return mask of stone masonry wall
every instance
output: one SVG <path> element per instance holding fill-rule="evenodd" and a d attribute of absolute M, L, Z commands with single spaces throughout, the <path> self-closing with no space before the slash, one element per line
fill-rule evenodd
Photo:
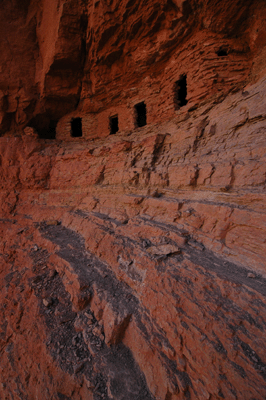
<path fill-rule="evenodd" d="M 133 87 L 120 87 L 116 99 L 111 102 L 113 87 L 107 87 L 105 106 L 96 113 L 86 113 L 86 99 L 77 111 L 65 116 L 58 124 L 56 131 L 56 138 L 63 140 L 71 140 L 71 119 L 78 117 L 82 118 L 83 137 L 90 139 L 98 137 L 107 137 L 110 133 L 109 118 L 114 115 L 118 116 L 120 133 L 135 130 L 135 119 L 134 106 L 144 100 L 147 110 L 147 124 L 164 122 L 172 118 L 180 111 L 185 112 L 196 107 L 200 101 L 213 97 L 223 96 L 245 80 L 250 70 L 250 59 L 246 48 L 243 44 L 217 37 L 209 34 L 203 33 L 194 37 L 173 55 L 162 69 L 146 76 Z M 174 99 L 174 84 L 185 74 L 187 81 L 187 106 L 181 110 L 177 110 Z M 218 56 L 221 49 L 225 51 L 227 55 Z"/>

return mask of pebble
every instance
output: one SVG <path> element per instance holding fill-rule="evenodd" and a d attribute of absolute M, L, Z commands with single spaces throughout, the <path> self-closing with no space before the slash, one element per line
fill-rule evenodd
<path fill-rule="evenodd" d="M 247 277 L 250 278 L 256 278 L 256 275 L 255 274 L 250 272 L 250 273 L 247 274 Z"/>
<path fill-rule="evenodd" d="M 190 246 L 198 250 L 203 251 L 205 250 L 204 245 L 195 241 L 191 240 L 189 240 L 188 243 Z"/>
<path fill-rule="evenodd" d="M 52 304 L 52 300 L 50 299 L 48 299 L 44 298 L 43 301 L 44 306 L 47 307 L 48 307 Z"/>
<path fill-rule="evenodd" d="M 77 336 L 74 336 L 72 339 L 72 345 L 75 346 L 77 342 L 76 338 L 77 340 Z"/>
<path fill-rule="evenodd" d="M 162 196 L 163 195 L 159 192 L 158 192 L 157 188 L 155 191 L 151 193 L 151 197 L 156 198 L 158 198 Z"/>
<path fill-rule="evenodd" d="M 95 386 L 94 385 L 89 379 L 85 378 L 84 380 L 86 384 L 86 386 L 90 389 L 94 388 Z"/>
<path fill-rule="evenodd" d="M 84 362 L 81 362 L 74 367 L 74 373 L 76 374 L 81 371 L 81 370 L 84 366 Z"/>
<path fill-rule="evenodd" d="M 48 226 L 56 226 L 60 224 L 60 222 L 56 220 L 49 220 L 51 221 L 47 221 L 46 224 Z"/>

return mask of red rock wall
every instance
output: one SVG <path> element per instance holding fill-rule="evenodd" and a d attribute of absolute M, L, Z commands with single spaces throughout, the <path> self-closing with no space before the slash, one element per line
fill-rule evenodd
<path fill-rule="evenodd" d="M 41 137 L 54 137 L 57 121 L 72 112 L 94 121 L 86 123 L 84 134 L 86 137 L 108 135 L 108 116 L 114 112 L 121 114 L 121 130 L 133 128 L 132 105 L 144 98 L 147 102 L 148 122 L 160 122 L 173 117 L 173 84 L 183 73 L 187 73 L 189 108 L 213 96 L 220 97 L 242 84 L 251 72 L 254 78 L 265 68 L 265 11 L 264 1 L 247 1 L 240 8 L 236 0 L 221 6 L 219 2 L 205 0 L 201 2 L 165 0 L 151 4 L 143 1 L 136 3 L 128 1 L 106 3 L 101 1 L 47 1 L 39 2 L 32 0 L 25 3 L 4 1 L 0 17 L 3 40 L 1 45 L 2 69 L 0 81 L 1 99 L 1 134 L 19 132 L 28 125 L 36 129 Z M 226 49 L 228 57 L 218 57 L 216 53 L 220 49 Z M 58 138 L 65 138 L 66 132 L 58 127 Z M 94 113 L 104 112 L 95 117 Z"/>
<path fill-rule="evenodd" d="M 265 216 L 264 209 L 265 161 L 265 79 L 216 105 L 210 103 L 195 110 L 187 121 L 176 117 L 171 123 L 144 128 L 127 137 L 117 135 L 82 145 L 79 141 L 69 144 L 46 143 L 29 137 L 1 139 L 2 269 L 1 379 L 3 392 L 8 399 L 20 392 L 20 397 L 80 398 L 176 399 L 191 398 L 263 399 L 265 395 Z"/>
<path fill-rule="evenodd" d="M 33 2 L 12 4 L 20 15 L 12 20 L 12 8 L 4 1 L 1 15 L 14 57 L 5 54 L 1 84 L 10 81 L 3 89 L 2 130 L 4 136 L 0 138 L 0 230 L 1 234 L 0 305 L 0 399 L 110 400 L 264 399 L 266 395 L 265 232 L 265 147 L 266 91 L 265 68 L 265 6 L 263 2 L 247 2 L 241 7 L 234 1 L 227 5 L 214 1 L 188 2 L 176 1 L 155 3 L 145 2 Z M 183 73 L 187 73 L 188 104 L 176 111 L 173 102 L 173 84 Z M 147 126 L 134 129 L 134 104 L 144 100 L 147 106 Z M 83 138 L 70 138 L 70 120 L 82 116 Z M 120 130 L 116 135 L 109 135 L 108 116 L 119 114 Z M 34 127 L 41 136 L 49 136 L 57 125 L 57 140 L 43 140 L 34 135 Z M 21 29 L 24 34 L 12 35 L 8 20 Z M 229 56 L 219 57 L 216 50 L 226 47 Z M 23 122 L 17 119 L 24 112 Z"/>
<path fill-rule="evenodd" d="M 242 43 L 236 43 L 213 34 L 198 33 L 182 46 L 178 47 L 178 50 L 156 74 L 151 72 L 144 77 L 139 76 L 139 82 L 134 82 L 131 87 L 125 83 L 123 87 L 113 87 L 106 83 L 108 89 L 102 102 L 106 109 L 97 113 L 89 113 L 92 99 L 84 100 L 83 105 L 72 113 L 64 117 L 57 126 L 57 138 L 63 140 L 72 140 L 70 123 L 72 118 L 81 116 L 83 123 L 83 134 L 85 138 L 92 138 L 110 135 L 109 116 L 117 115 L 119 120 L 119 130 L 127 132 L 135 129 L 135 116 L 134 105 L 144 101 L 147 109 L 147 124 L 163 122 L 172 118 L 181 112 L 176 108 L 174 91 L 175 85 L 182 75 L 186 75 L 187 87 L 187 105 L 181 111 L 185 112 L 196 107 L 200 101 L 213 97 L 219 98 L 245 80 L 250 70 L 251 61 Z M 226 49 L 227 56 L 218 57 L 219 49 Z M 138 69 L 134 72 L 138 76 Z M 111 101 L 114 95 L 115 100 Z"/>

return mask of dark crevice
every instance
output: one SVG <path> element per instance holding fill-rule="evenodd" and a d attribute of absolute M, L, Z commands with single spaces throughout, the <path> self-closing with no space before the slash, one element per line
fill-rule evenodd
<path fill-rule="evenodd" d="M 5 113 L 0 126 L 0 136 L 4 134 L 6 132 L 10 130 L 13 119 L 14 121 L 15 113 Z"/>

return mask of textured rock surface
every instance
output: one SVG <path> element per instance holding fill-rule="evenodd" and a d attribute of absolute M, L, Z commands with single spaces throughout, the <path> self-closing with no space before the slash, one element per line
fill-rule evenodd
<path fill-rule="evenodd" d="M 263 399 L 266 393 L 265 374 L 265 193 L 265 92 L 266 80 L 262 80 L 242 91 L 228 97 L 218 105 L 209 104 L 163 125 L 146 127 L 127 137 L 119 135 L 85 144 L 46 142 L 28 137 L 2 138 L 1 143 L 2 264 L 1 275 L 2 310 L 1 339 L 2 390 L 7 398 L 105 398 L 150 399 L 190 398 Z"/>
<path fill-rule="evenodd" d="M 70 113 L 86 116 L 86 136 L 108 136 L 108 115 L 120 112 L 122 130 L 134 128 L 131 105 L 144 99 L 148 102 L 148 123 L 171 119 L 175 111 L 172 96 L 174 83 L 183 74 L 187 74 L 189 107 L 214 96 L 219 98 L 242 84 L 250 73 L 253 80 L 265 69 L 265 0 L 247 1 L 240 6 L 237 0 L 221 5 L 217 0 L 166 0 L 153 2 L 124 0 L 120 1 L 114 0 L 106 2 L 98 0 L 41 0 L 14 1 L 3 0 L 1 8 L 1 49 L 0 106 L 1 118 L 0 133 L 17 132 L 28 126 L 36 128 L 41 137 L 54 137 L 57 121 Z M 58 133 L 63 137 L 67 135 L 62 127 Z"/>
<path fill-rule="evenodd" d="M 0 138 L 0 236 L 0 297 L 0 399 L 75 399 L 155 400 L 214 399 L 262 400 L 266 395 L 266 277 L 265 260 L 266 216 L 265 212 L 266 152 L 265 5 L 263 1 L 239 3 L 233 0 L 227 7 L 215 1 L 112 2 L 50 1 L 3 2 L 0 18 L 2 35 L 10 46 L 1 43 L 3 56 L 1 81 L 2 131 L 4 136 Z M 187 74 L 188 104 L 178 110 L 173 109 L 172 85 L 183 72 Z M 147 126 L 135 130 L 130 111 L 135 102 L 144 100 L 148 103 Z M 121 110 L 120 118 L 129 122 L 114 135 L 109 135 L 105 120 Z M 72 116 L 82 116 L 85 132 L 83 138 L 70 138 L 69 126 Z M 37 136 L 53 136 L 58 119 L 57 136 L 67 141 L 41 139 Z M 221 47 L 228 52 L 227 57 L 215 54 Z M 169 70 L 169 83 L 165 78 Z"/>

